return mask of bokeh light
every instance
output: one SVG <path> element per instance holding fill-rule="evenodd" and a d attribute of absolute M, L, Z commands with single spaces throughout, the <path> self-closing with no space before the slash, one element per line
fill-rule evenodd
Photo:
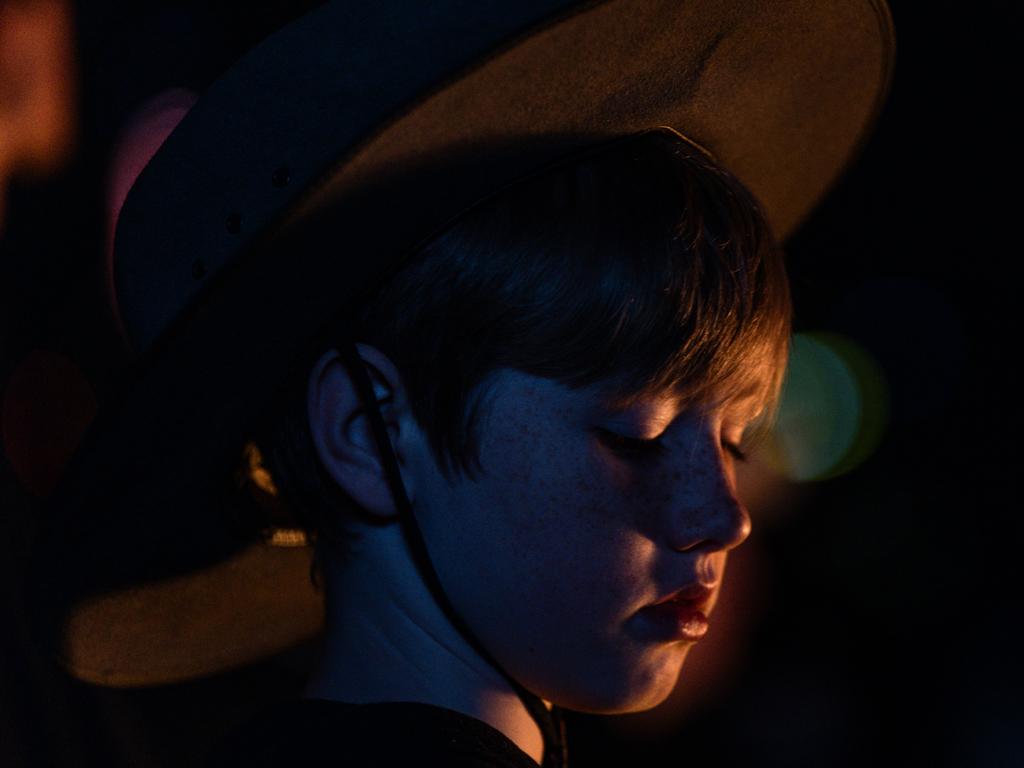
<path fill-rule="evenodd" d="M 0 2 L 0 226 L 3 222 L 4 194 L 9 176 L 39 177 L 54 172 L 69 159 L 75 148 L 77 126 L 76 103 L 77 82 L 74 55 L 72 7 L 66 0 L 38 0 L 34 2 Z"/>
<path fill-rule="evenodd" d="M 889 413 L 887 386 L 880 367 L 866 350 L 849 338 L 832 333 L 795 333 L 777 421 L 765 452 L 772 468 L 794 481 L 803 482 L 831 478 L 848 472 L 861 463 L 875 450 L 883 434 Z"/>

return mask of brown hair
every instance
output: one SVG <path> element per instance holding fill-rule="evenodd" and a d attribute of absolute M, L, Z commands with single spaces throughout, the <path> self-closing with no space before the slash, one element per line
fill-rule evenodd
<path fill-rule="evenodd" d="M 576 388 L 597 383 L 605 387 L 611 407 L 625 407 L 641 397 L 670 393 L 692 403 L 706 400 L 712 391 L 728 398 L 751 388 L 764 406 L 761 424 L 773 418 L 789 348 L 791 305 L 783 258 L 756 200 L 737 179 L 688 142 L 664 130 L 639 134 L 515 184 L 462 215 L 426 245 L 362 307 L 353 330 L 354 338 L 382 350 L 399 370 L 415 416 L 428 437 L 437 463 L 446 476 L 480 473 L 476 427 L 483 414 L 479 385 L 487 373 L 505 366 Z M 322 468 L 311 439 L 306 407 L 310 361 L 294 370 L 278 408 L 258 438 L 279 504 L 283 501 L 311 535 L 317 547 L 314 572 L 323 560 L 325 540 L 342 559 L 346 554 L 343 516 L 361 511 Z M 766 376 L 764 360 L 775 362 Z"/>

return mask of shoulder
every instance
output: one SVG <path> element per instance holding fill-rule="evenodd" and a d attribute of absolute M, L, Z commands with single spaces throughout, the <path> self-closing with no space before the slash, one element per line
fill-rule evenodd
<path fill-rule="evenodd" d="M 284 766 L 331 765 L 340 768 L 367 766 L 450 766 L 457 768 L 537 768 L 536 763 L 501 732 L 484 722 L 455 711 L 423 703 L 393 702 L 356 705 L 318 699 L 302 699 L 277 704 L 222 736 L 209 752 L 205 768 Z"/>

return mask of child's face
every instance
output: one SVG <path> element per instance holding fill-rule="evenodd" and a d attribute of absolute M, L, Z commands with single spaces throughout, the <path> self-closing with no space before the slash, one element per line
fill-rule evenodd
<path fill-rule="evenodd" d="M 620 415 L 603 410 L 594 389 L 574 391 L 552 381 L 505 369 L 493 374 L 490 417 L 479 424 L 481 477 L 448 483 L 438 471 L 417 479 L 417 513 L 444 588 L 468 624 L 508 672 L 543 698 L 575 710 L 608 713 L 645 710 L 669 696 L 692 641 L 666 637 L 644 608 L 697 581 L 716 585 L 710 605 L 716 600 L 728 552 L 750 535 L 750 516 L 735 496 L 734 460 L 724 444 L 738 443 L 750 415 L 741 402 L 694 412 L 679 412 L 671 400 L 648 401 Z M 599 430 L 636 438 L 661 436 L 663 451 L 620 456 Z"/>

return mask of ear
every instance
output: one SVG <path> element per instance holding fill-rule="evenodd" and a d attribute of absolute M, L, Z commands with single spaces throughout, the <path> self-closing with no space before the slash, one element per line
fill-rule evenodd
<path fill-rule="evenodd" d="M 396 516 L 398 509 L 378 449 L 366 407 L 344 361 L 335 348 L 322 355 L 312 368 L 308 382 L 308 414 L 311 436 L 322 465 L 339 486 L 369 513 L 384 520 Z M 408 497 L 412 501 L 415 491 L 408 461 L 412 442 L 419 438 L 419 432 L 397 369 L 383 353 L 368 344 L 357 344 L 357 349 L 369 375 Z"/>

